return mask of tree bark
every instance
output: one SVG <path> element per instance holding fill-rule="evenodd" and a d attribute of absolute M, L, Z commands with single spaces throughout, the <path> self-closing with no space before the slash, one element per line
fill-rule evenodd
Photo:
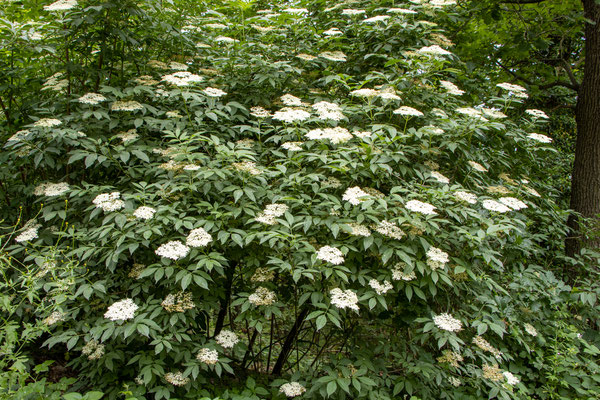
<path fill-rule="evenodd" d="M 595 0 L 582 0 L 586 20 L 585 33 L 585 61 L 583 81 L 579 89 L 576 110 L 577 135 L 574 165 L 572 175 L 570 208 L 577 214 L 571 214 L 568 221 L 569 233 L 566 243 L 566 249 L 567 255 L 572 256 L 577 254 L 585 247 L 596 249 L 600 248 L 600 238 L 597 233 L 600 226 L 600 77 L 600 5 L 596 4 Z"/>

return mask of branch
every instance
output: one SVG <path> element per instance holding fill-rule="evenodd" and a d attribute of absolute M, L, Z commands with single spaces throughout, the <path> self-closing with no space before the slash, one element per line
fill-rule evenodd
<path fill-rule="evenodd" d="M 512 75 L 516 78 L 528 84 L 528 85 L 537 86 L 541 89 L 546 89 L 559 86 L 568 88 L 577 92 L 579 89 L 579 85 L 576 81 L 575 84 L 568 82 L 558 80 L 558 81 L 546 84 L 541 85 L 532 81 L 513 71 L 509 68 L 503 65 L 503 64 L 496 60 L 496 64 L 500 66 L 504 70 Z"/>
<path fill-rule="evenodd" d="M 572 84 L 578 88 L 575 90 L 578 90 L 580 86 L 580 85 L 577 81 L 569 63 L 565 60 L 563 60 L 564 69 Z"/>

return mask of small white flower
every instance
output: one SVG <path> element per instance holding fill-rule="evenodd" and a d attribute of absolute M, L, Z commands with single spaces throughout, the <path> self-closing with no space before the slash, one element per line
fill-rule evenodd
<path fill-rule="evenodd" d="M 474 161 L 468 161 L 468 164 L 474 169 L 481 172 L 486 172 L 488 171 L 485 167 L 478 163 Z"/>
<path fill-rule="evenodd" d="M 369 286 L 375 290 L 378 295 L 386 294 L 389 290 L 393 289 L 393 286 L 389 281 L 385 280 L 381 283 L 374 279 L 369 280 Z"/>
<path fill-rule="evenodd" d="M 414 212 L 418 212 L 427 215 L 435 215 L 438 213 L 434 210 L 437 208 L 432 205 L 428 203 L 423 202 L 416 200 L 411 200 L 406 203 L 405 207 L 410 210 Z"/>
<path fill-rule="evenodd" d="M 176 260 L 186 257 L 190 250 L 190 248 L 179 241 L 170 241 L 160 246 L 155 252 L 159 256 L 171 259 Z"/>
<path fill-rule="evenodd" d="M 191 230 L 186 239 L 186 244 L 191 247 L 205 247 L 213 240 L 211 235 L 207 231 L 202 228 L 198 228 Z"/>
<path fill-rule="evenodd" d="M 284 394 L 288 397 L 294 397 L 299 396 L 306 392 L 306 389 L 300 383 L 296 382 L 290 382 L 282 385 L 280 387 L 279 391 Z"/>
<path fill-rule="evenodd" d="M 487 200 L 483 200 L 482 204 L 485 209 L 496 212 L 503 213 L 510 211 L 511 211 L 511 209 L 505 205 L 497 201 L 488 199 Z"/>
<path fill-rule="evenodd" d="M 346 190 L 343 195 L 342 200 L 347 201 L 353 205 L 357 205 L 366 200 L 365 198 L 370 196 L 359 187 L 355 186 L 356 187 L 351 187 Z"/>
<path fill-rule="evenodd" d="M 212 350 L 207 348 L 202 348 L 198 353 L 196 357 L 196 359 L 209 365 L 213 365 L 217 363 L 218 361 L 218 353 L 216 350 Z"/>
<path fill-rule="evenodd" d="M 336 288 L 330 291 L 331 299 L 331 304 L 338 308 L 342 309 L 349 308 L 358 311 L 359 309 L 358 302 L 358 298 L 355 292 L 351 290 L 343 290 L 339 288 Z"/>
<path fill-rule="evenodd" d="M 423 47 L 420 49 L 416 51 L 419 53 L 429 55 L 451 55 L 452 53 L 444 49 L 437 45 L 434 45 L 430 46 Z"/>
<path fill-rule="evenodd" d="M 273 304 L 276 300 L 276 294 L 268 289 L 262 286 L 258 287 L 256 291 L 248 297 L 248 301 L 252 304 L 258 306 L 265 305 L 269 305 Z"/>
<path fill-rule="evenodd" d="M 87 93 L 78 99 L 79 103 L 85 104 L 96 105 L 107 100 L 106 97 L 100 94 L 96 93 Z"/>
<path fill-rule="evenodd" d="M 477 196 L 471 193 L 462 191 L 458 191 L 453 194 L 456 199 L 467 202 L 467 203 L 474 204 L 477 202 Z"/>
<path fill-rule="evenodd" d="M 430 175 L 439 182 L 442 183 L 446 184 L 449 183 L 449 179 L 442 174 L 437 171 L 434 171 L 430 172 Z"/>
<path fill-rule="evenodd" d="M 507 384 L 512 386 L 518 384 L 520 381 L 520 379 L 508 371 L 504 371 L 503 374 L 506 379 L 506 382 Z"/>
<path fill-rule="evenodd" d="M 536 337 L 538 334 L 537 330 L 531 324 L 527 323 L 525 325 L 524 323 L 524 328 L 527 333 L 534 337 Z"/>
<path fill-rule="evenodd" d="M 141 206 L 134 211 L 133 215 L 137 218 L 147 220 L 153 218 L 153 217 L 156 212 L 154 208 L 146 206 Z"/>
<path fill-rule="evenodd" d="M 369 18 L 368 18 L 362 21 L 364 23 L 374 23 L 381 22 L 385 21 L 390 18 L 390 16 L 384 15 L 380 15 Z"/>
<path fill-rule="evenodd" d="M 339 265 L 343 263 L 345 259 L 344 258 L 342 251 L 338 249 L 331 246 L 323 246 L 318 250 L 317 255 L 317 259 L 325 261 L 335 265 Z"/>
<path fill-rule="evenodd" d="M 51 118 L 42 118 L 37 121 L 32 125 L 35 127 L 53 127 L 61 125 L 62 123 L 60 120 Z"/>
<path fill-rule="evenodd" d="M 233 348 L 239 341 L 239 339 L 237 335 L 233 332 L 229 330 L 221 330 L 221 331 L 215 338 L 216 342 L 220 345 L 225 348 Z"/>
<path fill-rule="evenodd" d="M 125 207 L 125 202 L 120 199 L 120 192 L 113 192 L 111 193 L 104 193 L 99 195 L 93 200 L 93 204 L 98 208 L 102 209 L 106 212 L 110 212 L 119 210 Z"/>
<path fill-rule="evenodd" d="M 460 320 L 456 319 L 447 313 L 443 313 L 433 317 L 434 324 L 440 329 L 452 332 L 456 332 L 462 330 L 462 323 Z"/>
<path fill-rule="evenodd" d="M 207 96 L 212 97 L 221 97 L 226 95 L 227 93 L 219 89 L 210 87 L 205 88 L 203 91 Z"/>
<path fill-rule="evenodd" d="M 548 119 L 549 117 L 544 111 L 536 109 L 529 109 L 525 111 L 525 112 L 535 118 L 541 118 Z"/>
<path fill-rule="evenodd" d="M 127 298 L 120 301 L 116 302 L 109 306 L 104 316 L 104 317 L 113 321 L 124 320 L 128 320 L 134 318 L 134 313 L 139 307 L 134 303 L 132 299 Z"/>
<path fill-rule="evenodd" d="M 530 133 L 526 136 L 529 138 L 542 143 L 550 143 L 554 140 L 553 139 L 545 135 L 536 133 Z"/>
<path fill-rule="evenodd" d="M 518 210 L 528 208 L 528 207 L 525 203 L 518 199 L 513 197 L 503 197 L 499 199 L 499 202 L 513 209 L 514 210 Z"/>
<path fill-rule="evenodd" d="M 411 107 L 405 106 L 403 106 L 393 111 L 394 114 L 405 116 L 414 116 L 419 117 L 424 115 L 422 112 Z"/>

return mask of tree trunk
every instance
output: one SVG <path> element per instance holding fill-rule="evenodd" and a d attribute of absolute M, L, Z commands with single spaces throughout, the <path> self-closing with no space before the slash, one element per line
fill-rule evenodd
<path fill-rule="evenodd" d="M 281 351 L 272 371 L 272 375 L 280 375 L 295 342 L 298 334 L 305 319 L 308 313 L 308 308 L 302 309 L 295 322 L 292 328 L 288 334 L 284 343 Z"/>
<path fill-rule="evenodd" d="M 570 208 L 577 213 L 570 216 L 568 221 L 569 235 L 566 241 L 566 249 L 567 255 L 572 256 L 578 254 L 583 247 L 596 249 L 600 248 L 600 237 L 597 233 L 600 226 L 600 77 L 600 5 L 596 4 L 595 0 L 582 0 L 586 20 L 585 33 L 585 61 L 583 81 L 579 89 L 576 111 L 577 134 L 575 156 L 572 177 L 571 200 Z"/>

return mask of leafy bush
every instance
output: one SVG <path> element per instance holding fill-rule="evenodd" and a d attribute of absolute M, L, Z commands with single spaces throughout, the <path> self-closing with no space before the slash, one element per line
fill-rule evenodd
<path fill-rule="evenodd" d="M 561 279 L 561 269 L 577 263 L 562 256 L 566 212 L 559 193 L 545 179 L 556 154 L 547 136 L 531 134 L 548 120 L 541 110 L 528 110 L 523 89 L 470 80 L 463 64 L 446 49 L 451 45 L 433 21 L 453 14 L 453 2 L 363 3 L 366 15 L 343 10 L 350 6 L 320 1 L 274 5 L 272 11 L 261 11 L 261 3 L 231 2 L 210 10 L 203 3 L 161 2 L 59 1 L 65 10 L 48 12 L 26 1 L 3 6 L 6 17 L 38 18 L 2 34 L 7 53 L 32 54 L 33 75 L 12 76 L 13 107 L 20 113 L 6 113 L 2 172 L 6 222 L 19 228 L 4 234 L 5 252 L 4 282 L 16 291 L 5 298 L 6 333 L 20 320 L 34 327 L 45 348 L 63 350 L 77 378 L 68 391 L 101 391 L 111 398 L 191 398 L 254 399 L 287 397 L 357 399 L 594 398 L 599 389 L 597 318 L 595 275 L 584 261 L 578 261 L 588 276 L 569 285 Z M 19 103 L 20 90 L 36 98 Z M 30 367 L 32 358 L 12 361 Z"/>

